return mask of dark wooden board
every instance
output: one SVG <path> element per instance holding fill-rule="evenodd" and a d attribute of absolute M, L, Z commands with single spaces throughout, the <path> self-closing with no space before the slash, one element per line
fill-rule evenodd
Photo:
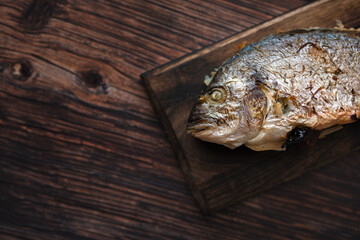
<path fill-rule="evenodd" d="M 357 1 L 347 0 L 326 0 L 316 2 L 288 13 L 244 32 L 237 34 L 208 47 L 170 63 L 145 73 L 142 76 L 155 109 L 159 115 L 182 167 L 183 171 L 195 197 L 204 213 L 211 213 L 236 203 L 248 197 L 284 182 L 295 178 L 309 171 L 329 163 L 352 152 L 355 157 L 360 157 L 359 152 L 355 152 L 360 148 L 360 124 L 347 125 L 343 130 L 332 134 L 314 144 L 303 143 L 289 149 L 285 152 L 268 151 L 262 152 L 256 152 L 243 147 L 233 150 L 214 144 L 203 142 L 192 137 L 186 133 L 185 127 L 192 107 L 201 90 L 205 88 L 203 81 L 205 75 L 209 73 L 237 51 L 238 45 L 246 41 L 247 43 L 256 41 L 269 34 L 296 28 L 313 27 L 333 27 L 336 20 L 340 20 L 348 27 L 356 27 L 360 25 L 360 6 Z"/>
<path fill-rule="evenodd" d="M 3 0 L 0 6 L 0 239 L 58 240 L 63 239 L 110 240 L 114 239 L 199 240 L 257 240 L 360 239 L 360 159 L 349 156 L 250 198 L 210 216 L 203 216 L 185 181 L 183 173 L 141 81 L 138 76 L 144 72 L 234 34 L 248 29 L 313 1 L 309 0 L 105 0 L 98 1 L 77 0 Z M 15 71 L 17 64 L 23 65 L 23 71 Z"/>

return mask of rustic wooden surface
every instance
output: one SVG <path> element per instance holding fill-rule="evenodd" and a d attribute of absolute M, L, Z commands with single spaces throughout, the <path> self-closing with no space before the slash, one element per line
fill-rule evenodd
<path fill-rule="evenodd" d="M 360 239 L 360 233 L 360 159 L 348 157 L 246 200 L 240 204 L 210 216 L 202 216 L 187 185 L 165 134 L 155 114 L 139 77 L 141 73 L 260 23 L 309 2 L 305 0 L 241 1 L 144 1 L 26 0 L 1 0 L 0 5 L 0 113 L 0 239 Z"/>
<path fill-rule="evenodd" d="M 181 164 L 186 179 L 202 211 L 207 214 L 215 212 L 286 181 L 296 178 L 309 171 L 339 159 L 348 154 L 352 154 L 354 158 L 360 158 L 360 155 L 356 155 L 356 150 L 360 150 L 360 124 L 347 125 L 344 130 L 333 134 L 322 140 L 316 140 L 319 133 L 314 132 L 302 143 L 291 147 L 285 152 L 270 151 L 262 152 L 256 152 L 243 147 L 234 150 L 201 141 L 186 133 L 186 126 L 192 107 L 197 100 L 200 92 L 206 88 L 204 84 L 204 76 L 210 73 L 224 61 L 235 53 L 242 43 L 251 43 L 280 30 L 284 31 L 315 26 L 320 27 L 334 27 L 334 19 L 339 19 L 345 26 L 358 28 L 360 24 L 360 5 L 352 0 L 322 0 L 304 6 L 240 33 L 165 65 L 146 72 L 142 76 L 151 99 L 164 127 L 168 134 L 176 154 Z"/>

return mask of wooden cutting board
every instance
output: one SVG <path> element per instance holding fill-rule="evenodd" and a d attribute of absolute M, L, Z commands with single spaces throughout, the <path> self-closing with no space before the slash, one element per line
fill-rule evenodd
<path fill-rule="evenodd" d="M 251 43 L 273 33 L 298 28 L 315 27 L 333 27 L 336 20 L 341 20 L 346 27 L 360 27 L 360 3 L 356 0 L 322 0 L 300 8 L 241 33 L 232 36 L 203 49 L 147 72 L 141 76 L 144 81 L 154 107 L 169 137 L 176 155 L 179 160 L 188 183 L 203 212 L 210 213 L 222 209 L 239 201 L 281 183 L 295 178 L 309 171 L 329 163 L 349 153 L 353 153 L 355 157 L 360 157 L 356 150 L 360 149 L 360 124 L 356 123 L 346 126 L 341 130 L 317 141 L 316 144 L 303 143 L 292 147 L 285 152 L 268 151 L 262 152 L 256 152 L 243 147 L 231 150 L 219 145 L 203 142 L 194 138 L 186 133 L 186 126 L 191 109 L 200 93 L 205 87 L 203 80 L 205 75 L 207 75 L 238 50 L 238 45 L 244 42 Z"/>

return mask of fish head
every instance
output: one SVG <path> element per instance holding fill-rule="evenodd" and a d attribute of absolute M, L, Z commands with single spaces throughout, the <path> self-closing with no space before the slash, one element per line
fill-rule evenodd
<path fill-rule="evenodd" d="M 266 111 L 267 99 L 264 93 L 257 87 L 252 78 L 246 76 L 242 77 L 238 72 L 229 73 L 229 70 L 221 67 L 204 93 L 198 99 L 191 112 L 187 126 L 187 132 L 202 140 L 223 145 L 233 149 L 243 144 L 256 136 L 261 128 Z"/>

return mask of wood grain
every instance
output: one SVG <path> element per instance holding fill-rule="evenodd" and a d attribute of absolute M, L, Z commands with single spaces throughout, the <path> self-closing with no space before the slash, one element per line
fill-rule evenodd
<path fill-rule="evenodd" d="M 154 112 L 139 75 L 145 71 L 200 49 L 231 35 L 247 29 L 309 2 L 305 0 L 263 1 L 258 0 L 222 1 L 161 1 L 101 0 L 97 1 L 73 0 L 56 1 L 22 0 L 1 0 L 0 5 L 0 103 L 0 239 L 265 239 L 356 239 L 359 235 L 359 159 L 345 158 L 341 161 L 251 198 L 236 206 L 208 217 L 202 215 L 188 187 L 166 136 Z"/>
<path fill-rule="evenodd" d="M 210 213 L 222 209 L 283 182 L 290 180 L 360 149 L 358 133 L 360 124 L 347 125 L 345 130 L 310 145 L 305 142 L 280 153 L 275 151 L 255 152 L 242 147 L 233 151 L 224 147 L 200 141 L 186 133 L 186 125 L 192 108 L 200 92 L 206 88 L 203 81 L 205 75 L 211 72 L 225 60 L 233 55 L 238 49 L 238 44 L 254 42 L 276 31 L 310 27 L 315 25 L 319 27 L 333 27 L 332 18 L 339 19 L 348 27 L 358 27 L 360 23 L 360 7 L 355 1 L 330 1 L 326 0 L 310 4 L 260 25 L 247 31 L 240 33 L 171 63 L 155 69 L 142 75 L 153 103 L 171 140 L 174 149 L 181 164 L 187 180 L 203 212 Z M 354 158 L 360 158 L 356 154 Z"/>

